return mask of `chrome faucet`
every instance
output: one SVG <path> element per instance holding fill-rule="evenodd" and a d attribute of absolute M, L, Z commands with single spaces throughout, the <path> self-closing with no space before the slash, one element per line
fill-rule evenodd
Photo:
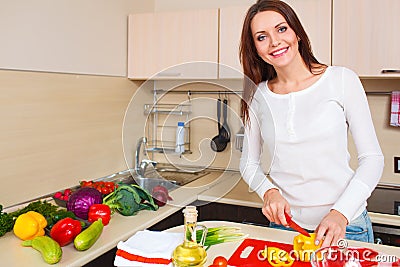
<path fill-rule="evenodd" d="M 147 142 L 147 138 L 145 137 L 141 137 L 137 142 L 137 144 L 135 154 L 135 170 L 136 174 L 140 177 L 144 177 L 144 176 L 147 166 L 151 165 L 150 164 L 154 166 L 158 163 L 156 162 L 148 159 L 144 159 L 140 161 L 140 152 L 142 144 L 143 144 L 144 147 Z M 146 150 L 144 148 L 144 155 L 147 156 Z"/>

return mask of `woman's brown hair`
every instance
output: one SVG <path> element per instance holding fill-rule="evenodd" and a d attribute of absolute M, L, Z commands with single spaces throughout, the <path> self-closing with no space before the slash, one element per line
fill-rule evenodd
<path fill-rule="evenodd" d="M 279 0 L 258 0 L 255 4 L 251 6 L 247 12 L 243 25 L 240 44 L 240 60 L 243 68 L 244 78 L 244 88 L 241 103 L 241 115 L 245 124 L 248 120 L 249 116 L 249 106 L 259 83 L 266 80 L 270 80 L 276 77 L 276 72 L 273 66 L 267 63 L 258 55 L 252 34 L 251 25 L 252 20 L 257 13 L 265 11 L 274 11 L 282 15 L 288 24 L 293 30 L 299 38 L 299 51 L 302 58 L 309 70 L 313 73 L 313 66 L 318 65 L 320 66 L 324 64 L 319 63 L 313 54 L 311 47 L 310 41 L 298 17 L 292 8 L 284 2 Z"/>

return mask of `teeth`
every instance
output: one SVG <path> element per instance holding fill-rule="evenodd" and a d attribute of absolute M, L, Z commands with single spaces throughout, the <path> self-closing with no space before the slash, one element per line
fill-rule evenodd
<path fill-rule="evenodd" d="M 287 49 L 285 48 L 286 49 L 282 49 L 278 51 L 273 53 L 272 55 L 277 56 L 275 55 L 279 55 L 285 52 Z"/>

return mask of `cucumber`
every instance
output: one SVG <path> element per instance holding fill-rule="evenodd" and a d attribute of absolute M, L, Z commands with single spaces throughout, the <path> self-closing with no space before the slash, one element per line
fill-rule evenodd
<path fill-rule="evenodd" d="M 103 227 L 102 220 L 100 219 L 96 220 L 98 221 L 93 222 L 90 226 L 75 237 L 74 241 L 74 245 L 77 250 L 82 251 L 89 249 L 98 239 L 100 236 L 103 230 L 104 225 Z"/>
<path fill-rule="evenodd" d="M 47 236 L 38 236 L 31 240 L 26 240 L 21 244 L 24 246 L 28 247 L 28 246 L 33 248 L 37 250 L 41 253 L 42 257 L 46 263 L 50 264 L 54 264 L 58 263 L 61 259 L 62 255 L 62 250 L 60 246 L 56 241 L 51 238 Z"/>

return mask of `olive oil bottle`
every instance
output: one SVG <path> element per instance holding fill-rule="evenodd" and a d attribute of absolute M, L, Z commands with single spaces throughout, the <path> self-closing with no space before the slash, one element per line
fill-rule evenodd
<path fill-rule="evenodd" d="M 207 256 L 206 252 L 203 246 L 207 232 L 207 228 L 201 225 L 197 225 L 197 217 L 198 213 L 195 206 L 188 206 L 183 210 L 184 218 L 184 243 L 176 247 L 173 253 L 172 257 L 173 263 L 175 267 L 194 267 L 196 266 L 201 267 L 206 262 Z M 200 229 L 204 230 L 203 231 L 202 236 L 199 244 L 196 239 L 196 231 Z"/>

